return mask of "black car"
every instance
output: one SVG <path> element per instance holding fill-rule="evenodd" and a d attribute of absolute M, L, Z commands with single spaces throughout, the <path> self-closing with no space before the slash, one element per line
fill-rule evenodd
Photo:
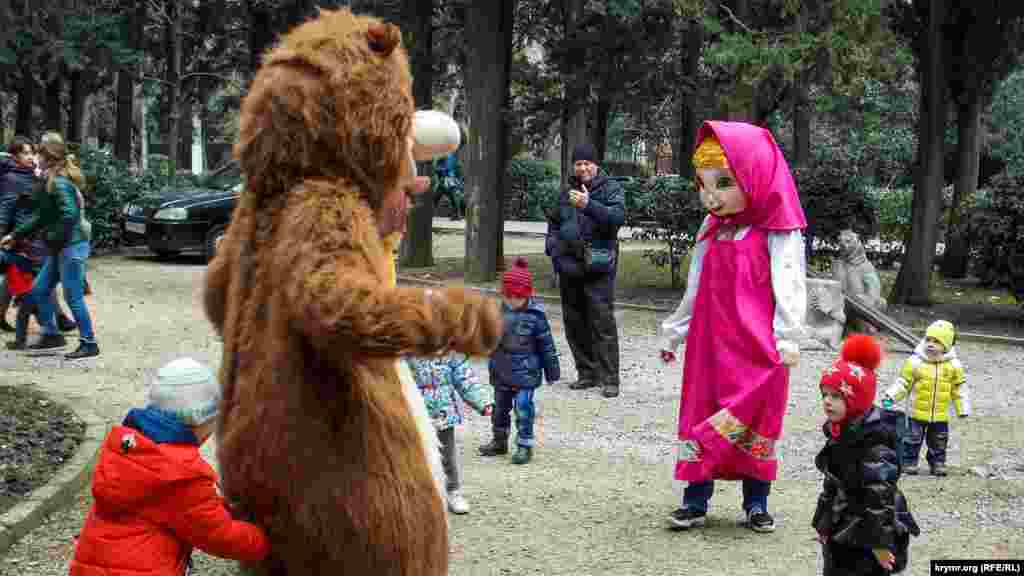
<path fill-rule="evenodd" d="M 242 188 L 242 179 L 237 163 L 231 163 L 210 174 L 199 187 L 183 189 L 167 189 L 158 195 L 145 197 L 125 206 L 122 211 L 122 237 L 125 245 L 145 244 L 157 255 L 167 257 L 190 251 L 200 251 L 208 261 L 212 258 L 230 220 Z"/>

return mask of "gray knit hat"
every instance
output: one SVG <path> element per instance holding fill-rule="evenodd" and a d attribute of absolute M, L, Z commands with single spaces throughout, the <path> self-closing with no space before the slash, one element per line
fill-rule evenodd
<path fill-rule="evenodd" d="M 187 356 L 172 361 L 160 368 L 152 382 L 149 391 L 149 406 L 175 417 L 186 426 L 196 426 L 204 424 L 217 414 L 221 397 L 220 386 L 211 370 L 206 366 Z"/>

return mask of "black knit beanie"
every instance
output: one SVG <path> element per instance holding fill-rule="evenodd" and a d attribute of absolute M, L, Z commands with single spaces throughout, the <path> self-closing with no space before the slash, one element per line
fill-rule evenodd
<path fill-rule="evenodd" d="M 578 161 L 585 160 L 596 164 L 596 152 L 593 146 L 588 143 L 582 143 L 575 146 L 572 156 L 572 162 L 574 163 Z"/>

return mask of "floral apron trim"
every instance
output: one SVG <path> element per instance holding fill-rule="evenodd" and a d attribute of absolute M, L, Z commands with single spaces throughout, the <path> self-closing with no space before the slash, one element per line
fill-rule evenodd
<path fill-rule="evenodd" d="M 776 456 L 776 450 L 775 441 L 757 433 L 730 413 L 727 409 L 722 409 L 709 419 L 711 426 L 731 444 L 740 450 L 755 458 L 766 460 L 774 460 Z M 700 462 L 702 455 L 702 449 L 699 443 L 693 439 L 679 440 L 677 461 L 688 462 Z"/>

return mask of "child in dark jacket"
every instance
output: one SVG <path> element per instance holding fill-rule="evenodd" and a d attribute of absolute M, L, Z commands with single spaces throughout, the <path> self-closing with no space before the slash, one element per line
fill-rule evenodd
<path fill-rule="evenodd" d="M 533 427 L 535 412 L 534 396 L 536 388 L 541 385 L 541 370 L 549 383 L 557 381 L 560 377 L 559 361 L 548 321 L 542 306 L 530 297 L 533 293 L 532 276 L 524 259 L 518 258 L 511 269 L 503 275 L 504 329 L 502 340 L 490 359 L 489 370 L 495 401 L 492 417 L 493 438 L 491 442 L 480 447 L 479 451 L 482 456 L 495 456 L 507 453 L 511 421 L 510 412 L 515 409 L 518 447 L 512 459 L 513 464 L 526 464 L 531 460 L 534 443 Z"/>
<path fill-rule="evenodd" d="M 881 347 L 871 336 L 853 335 L 843 345 L 840 358 L 823 374 L 820 385 L 827 422 L 823 428 L 828 441 L 815 460 L 815 466 L 825 475 L 823 487 L 812 522 L 823 546 L 825 576 L 880 575 L 902 571 L 907 566 L 910 535 L 919 535 L 919 530 L 897 485 L 901 472 L 900 448 L 896 431 L 883 419 L 881 411 L 873 405 L 877 383 L 875 371 L 881 361 Z"/>
<path fill-rule="evenodd" d="M 189 358 L 181 358 L 161 367 L 149 390 L 149 406 L 130 411 L 121 426 L 114 426 L 102 445 L 91 484 L 94 501 L 78 539 L 70 569 L 70 576 L 93 576 L 128 573 L 143 576 L 180 576 L 187 573 L 193 546 L 213 555 L 251 563 L 264 559 L 270 551 L 265 531 L 253 524 L 234 519 L 217 490 L 215 472 L 199 453 L 200 446 L 212 435 L 220 398 L 220 387 L 210 369 Z"/>

